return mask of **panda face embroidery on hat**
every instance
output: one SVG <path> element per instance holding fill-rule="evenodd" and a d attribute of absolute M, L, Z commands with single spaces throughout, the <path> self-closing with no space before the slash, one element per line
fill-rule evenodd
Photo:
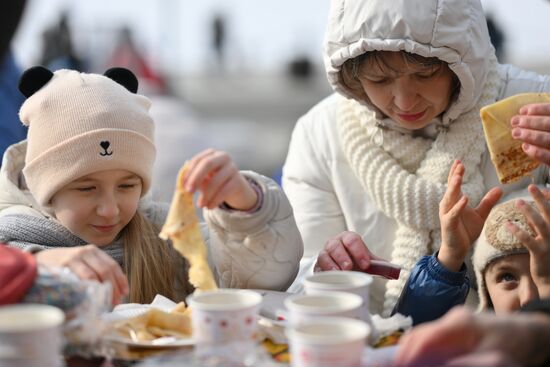
<path fill-rule="evenodd" d="M 112 149 L 109 153 L 108 149 L 110 145 L 110 142 L 108 141 L 101 141 L 100 143 L 101 149 L 102 147 L 104 151 L 99 153 L 101 157 L 102 156 L 109 156 L 113 154 L 113 153 Z"/>

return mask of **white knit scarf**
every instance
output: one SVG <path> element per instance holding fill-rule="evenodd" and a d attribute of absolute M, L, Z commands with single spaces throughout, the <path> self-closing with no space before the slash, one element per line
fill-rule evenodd
<path fill-rule="evenodd" d="M 439 248 L 441 237 L 438 213 L 439 203 L 444 194 L 449 170 L 455 159 L 460 159 L 466 168 L 462 190 L 469 197 L 470 205 L 477 205 L 485 191 L 480 167 L 481 157 L 485 150 L 484 135 L 479 115 L 480 108 L 495 101 L 497 97 L 500 84 L 496 58 L 492 58 L 489 66 L 490 70 L 481 95 L 475 107 L 461 115 L 448 126 L 439 126 L 437 137 L 433 140 L 401 133 L 384 126 L 376 119 L 373 111 L 353 100 L 343 100 L 337 123 L 340 137 L 346 157 L 355 174 L 379 209 L 398 223 L 391 261 L 403 267 L 400 278 L 387 282 L 384 305 L 384 314 L 391 312 L 409 276 L 411 269 L 421 257 L 430 253 Z"/>

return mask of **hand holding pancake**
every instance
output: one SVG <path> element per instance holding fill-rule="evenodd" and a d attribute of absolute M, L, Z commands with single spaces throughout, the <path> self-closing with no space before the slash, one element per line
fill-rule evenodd
<path fill-rule="evenodd" d="M 521 108 L 518 115 L 514 116 L 511 120 L 513 138 L 523 142 L 522 147 L 523 151 L 530 157 L 545 164 L 550 164 L 550 96 L 548 96 L 549 101 L 545 103 L 535 103 L 526 105 Z"/>
<path fill-rule="evenodd" d="M 183 178 L 183 184 L 186 190 L 191 193 L 199 189 L 200 193 L 197 202 L 198 207 L 205 207 L 211 209 L 219 206 L 224 202 L 233 209 L 245 211 L 249 210 L 255 206 L 258 200 L 258 196 L 251 185 L 239 171 L 230 156 L 224 152 L 212 149 L 208 149 L 195 156 L 187 162 L 188 172 Z"/>

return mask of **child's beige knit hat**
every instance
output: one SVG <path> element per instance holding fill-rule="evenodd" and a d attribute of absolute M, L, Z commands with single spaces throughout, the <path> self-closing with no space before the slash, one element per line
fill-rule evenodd
<path fill-rule="evenodd" d="M 74 180 L 97 171 L 113 169 L 124 169 L 139 175 L 143 182 L 142 196 L 149 190 L 156 151 L 154 144 L 154 128 L 153 121 L 149 114 L 150 102 L 146 97 L 136 94 L 138 83 L 133 73 L 126 69 L 120 68 L 109 69 L 104 75 L 82 73 L 71 70 L 59 70 L 53 73 L 42 67 L 34 67 L 25 71 L 20 80 L 19 89 L 27 98 L 20 110 L 20 119 L 28 127 L 27 150 L 23 172 L 29 190 L 41 205 L 47 206 L 52 196 L 67 184 Z"/>
<path fill-rule="evenodd" d="M 506 256 L 528 252 L 521 242 L 511 233 L 506 229 L 506 223 L 510 221 L 534 237 L 535 233 L 531 228 L 528 223 L 527 219 L 516 206 L 516 199 L 512 199 L 496 206 L 492 209 L 486 221 L 481 234 L 475 245 L 472 261 L 476 276 L 480 303 L 478 307 L 478 311 L 483 311 L 489 309 L 491 304 L 484 276 L 487 268 L 490 264 L 499 259 Z M 533 201 L 528 197 L 522 198 L 536 210 L 537 209 Z"/>

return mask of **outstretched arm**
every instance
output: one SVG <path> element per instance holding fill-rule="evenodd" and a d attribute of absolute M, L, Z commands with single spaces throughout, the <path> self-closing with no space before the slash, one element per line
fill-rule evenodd
<path fill-rule="evenodd" d="M 439 213 L 441 225 L 442 239 L 441 247 L 438 256 L 438 260 L 449 270 L 458 272 L 462 266 L 465 258 L 473 243 L 480 234 L 485 221 L 490 211 L 500 198 L 502 194 L 501 188 L 494 188 L 488 191 L 482 199 L 477 207 L 473 208 L 468 206 L 468 198 L 462 193 L 461 188 L 465 167 L 458 159 L 453 164 L 449 172 L 447 189 L 439 207 Z"/>
<path fill-rule="evenodd" d="M 462 181 L 465 169 L 462 163 L 456 159 L 449 172 L 446 191 L 439 207 L 439 214 L 441 226 L 442 240 L 440 249 L 436 254 L 422 258 L 414 267 L 393 312 L 412 316 L 415 325 L 436 319 L 440 317 L 453 307 L 464 302 L 469 290 L 469 283 L 464 260 L 472 245 L 481 232 L 484 223 L 491 209 L 499 199 L 501 195 L 501 189 L 492 189 L 483 197 L 480 203 L 475 209 L 468 206 L 468 199 L 461 191 Z"/>
<path fill-rule="evenodd" d="M 537 287 L 540 298 L 550 298 L 550 269 L 548 265 L 550 261 L 550 192 L 542 192 L 536 185 L 530 185 L 528 189 L 536 204 L 538 212 L 533 208 L 522 200 L 518 200 L 516 204 L 527 219 L 529 223 L 536 233 L 536 237 L 533 237 L 513 223 L 508 221 L 507 227 L 522 243 L 529 251 L 530 255 L 530 270 L 533 280 Z"/>

